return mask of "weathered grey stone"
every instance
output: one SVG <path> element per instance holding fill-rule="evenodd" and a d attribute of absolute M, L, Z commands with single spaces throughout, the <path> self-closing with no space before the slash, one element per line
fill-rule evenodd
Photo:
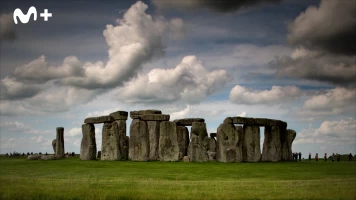
<path fill-rule="evenodd" d="M 261 159 L 260 139 L 260 127 L 257 125 L 249 125 L 245 124 L 243 127 L 243 136 L 244 140 L 243 147 L 243 160 L 247 162 L 259 162 Z"/>
<path fill-rule="evenodd" d="M 149 143 L 150 149 L 149 156 L 149 160 L 159 160 L 159 148 L 160 130 L 160 121 L 147 121 L 148 130 L 149 134 Z"/>
<path fill-rule="evenodd" d="M 179 158 L 180 160 L 183 159 L 184 156 L 187 156 L 187 152 L 189 143 L 189 133 L 187 127 L 181 126 L 177 126 L 177 135 L 179 150 Z"/>
<path fill-rule="evenodd" d="M 41 158 L 43 160 L 56 160 L 59 158 L 55 155 L 42 155 Z"/>
<path fill-rule="evenodd" d="M 243 131 L 241 126 L 236 126 L 236 128 L 233 124 L 223 123 L 218 127 L 217 132 L 217 161 L 222 162 L 242 162 L 243 160 L 242 148 L 243 144 Z"/>
<path fill-rule="evenodd" d="M 118 120 L 112 123 L 105 123 L 103 127 L 102 136 L 101 160 L 122 160 L 126 158 L 126 155 L 124 155 L 125 150 L 124 147 L 126 143 L 126 121 L 124 120 Z"/>
<path fill-rule="evenodd" d="M 163 113 L 159 110 L 154 110 L 150 109 L 152 110 L 148 110 L 132 111 L 130 113 L 130 117 L 133 119 L 139 119 L 141 115 L 148 114 L 161 114 Z"/>
<path fill-rule="evenodd" d="M 293 160 L 292 155 L 292 144 L 296 136 L 296 132 L 294 130 L 288 129 L 286 130 L 282 130 L 281 133 L 281 141 L 282 147 L 281 154 L 281 160 L 286 161 L 288 161 Z"/>
<path fill-rule="evenodd" d="M 129 152 L 130 156 L 133 161 L 148 161 L 149 159 L 149 148 L 150 150 L 149 141 L 149 136 L 148 131 L 147 122 L 139 120 L 140 119 L 133 119 L 130 128 L 130 129 Z"/>
<path fill-rule="evenodd" d="M 98 151 L 97 154 L 97 159 L 101 159 L 101 151 Z"/>
<path fill-rule="evenodd" d="M 101 116 L 99 117 L 94 117 L 86 118 L 84 121 L 84 123 L 92 124 L 105 123 L 109 123 L 114 121 L 114 118 L 111 116 Z"/>
<path fill-rule="evenodd" d="M 184 156 L 183 158 L 183 162 L 190 162 L 190 160 L 188 156 Z"/>
<path fill-rule="evenodd" d="M 276 162 L 281 160 L 281 143 L 280 130 L 278 126 L 266 126 L 264 130 L 264 140 L 262 154 L 262 161 L 269 161 Z"/>
<path fill-rule="evenodd" d="M 163 121 L 160 125 L 160 130 L 159 151 L 159 157 L 161 161 L 178 161 L 179 159 L 179 149 L 177 135 L 177 127 L 175 122 Z"/>
<path fill-rule="evenodd" d="M 216 159 L 216 152 L 214 152 L 208 151 L 208 155 L 209 161 L 215 161 Z"/>
<path fill-rule="evenodd" d="M 128 116 L 128 112 L 124 111 L 118 111 L 114 112 L 108 115 L 114 118 L 114 120 L 127 120 Z"/>
<path fill-rule="evenodd" d="M 202 118 L 185 118 L 183 119 L 177 119 L 173 121 L 178 125 L 176 126 L 192 126 L 193 122 L 204 122 L 206 121 Z"/>
<path fill-rule="evenodd" d="M 249 125 L 268 126 L 278 126 L 282 129 L 284 129 L 287 127 L 287 123 L 283 121 L 279 120 L 270 119 L 262 118 L 257 118 L 239 117 L 227 117 L 224 121 L 224 123 L 235 124 L 244 124 Z"/>
<path fill-rule="evenodd" d="M 217 133 L 210 133 L 210 137 L 212 138 L 216 137 Z"/>
<path fill-rule="evenodd" d="M 169 121 L 170 117 L 170 115 L 162 114 L 143 114 L 142 116 L 141 114 L 139 118 L 142 120 L 147 121 Z"/>
<path fill-rule="evenodd" d="M 30 155 L 26 158 L 29 160 L 37 160 L 41 159 L 41 155 L 37 154 L 33 154 L 35 155 Z"/>
<path fill-rule="evenodd" d="M 192 123 L 190 141 L 188 148 L 188 154 L 190 161 L 195 162 L 204 162 L 208 161 L 208 152 L 207 154 L 209 139 L 207 136 L 206 124 L 203 122 L 194 122 Z"/>
<path fill-rule="evenodd" d="M 213 138 L 208 138 L 208 151 L 215 152 L 216 152 L 217 147 L 216 140 Z"/>
<path fill-rule="evenodd" d="M 80 159 L 83 160 L 95 160 L 96 158 L 96 154 L 97 150 L 95 134 L 95 128 L 93 124 L 83 124 L 82 127 L 82 136 L 80 154 Z"/>
<path fill-rule="evenodd" d="M 58 157 L 63 157 L 65 156 L 64 145 L 64 128 L 62 127 L 57 127 L 56 130 L 56 151 L 55 155 L 60 156 Z"/>
<path fill-rule="evenodd" d="M 52 146 L 55 154 L 56 152 L 56 140 L 55 138 L 52 142 Z"/>

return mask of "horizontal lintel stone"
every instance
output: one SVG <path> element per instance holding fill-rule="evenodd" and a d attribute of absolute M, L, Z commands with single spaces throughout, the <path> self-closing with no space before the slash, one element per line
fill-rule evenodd
<path fill-rule="evenodd" d="M 115 119 L 111 116 L 101 116 L 99 117 L 94 117 L 86 118 L 84 121 L 84 123 L 91 124 L 105 123 L 109 123 L 115 121 Z"/>
<path fill-rule="evenodd" d="M 202 118 L 186 118 L 182 119 L 177 119 L 173 121 L 176 122 L 177 126 L 192 126 L 193 122 L 204 122 L 206 121 Z"/>
<path fill-rule="evenodd" d="M 114 112 L 108 115 L 114 118 L 116 120 L 127 120 L 128 116 L 128 112 L 124 111 L 118 111 Z"/>

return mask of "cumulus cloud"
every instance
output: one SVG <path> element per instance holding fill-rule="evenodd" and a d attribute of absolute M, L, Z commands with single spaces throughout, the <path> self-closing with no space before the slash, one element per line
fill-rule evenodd
<path fill-rule="evenodd" d="M 247 114 L 244 110 L 241 114 L 237 115 L 239 117 L 247 117 Z"/>
<path fill-rule="evenodd" d="M 117 19 L 118 25 L 107 25 L 106 29 L 103 34 L 109 47 L 109 58 L 106 64 L 100 61 L 94 63 L 90 62 L 84 63 L 80 62 L 75 56 L 70 56 L 65 58 L 61 66 L 50 66 L 46 60 L 45 56 L 41 56 L 29 63 L 15 69 L 13 73 L 1 80 L 1 100 L 11 100 L 32 97 L 44 90 L 36 85 L 42 84 L 52 81 L 58 85 L 67 86 L 92 90 L 108 89 L 116 87 L 131 79 L 137 75 L 143 64 L 163 55 L 165 47 L 163 40 L 168 33 L 172 33 L 172 37 L 182 37 L 182 31 L 184 31 L 184 22 L 180 19 L 173 19 L 167 22 L 163 17 L 158 17 L 155 20 L 152 16 L 145 13 L 148 7 L 144 2 L 138 1 L 127 10 L 122 19 Z"/>
<path fill-rule="evenodd" d="M 323 144 L 339 144 L 343 145 L 348 144 L 356 144 L 356 136 L 355 132 L 356 128 L 356 119 L 343 119 L 338 121 L 326 121 L 322 122 L 319 128 L 313 129 L 314 128 L 303 129 L 301 132 L 297 133 L 294 143 L 298 144 L 299 143 L 309 143 L 314 144 L 318 143 Z"/>
<path fill-rule="evenodd" d="M 286 87 L 278 86 L 272 86 L 271 90 L 255 90 L 251 89 L 238 85 L 237 85 L 231 90 L 230 94 L 229 99 L 230 97 L 230 102 L 237 104 L 245 104 L 249 105 L 258 104 L 277 104 L 284 103 L 296 100 L 298 100 L 302 94 L 302 92 L 298 87 L 292 86 L 284 86 Z"/>
<path fill-rule="evenodd" d="M 298 48 L 289 56 L 285 56 L 277 58 L 269 63 L 269 65 L 271 68 L 276 70 L 276 75 L 280 77 L 287 77 L 298 78 L 323 82 L 344 86 L 355 86 L 356 84 L 355 73 L 356 75 L 356 56 L 350 56 L 331 54 L 327 53 L 323 53 L 319 51 L 314 51 L 302 48 Z"/>
<path fill-rule="evenodd" d="M 15 25 L 13 21 L 13 13 L 9 13 L 7 14 L 1 14 L 0 17 L 0 41 L 13 41 L 16 37 Z"/>
<path fill-rule="evenodd" d="M 163 0 L 152 0 L 152 3 L 158 7 L 158 8 L 165 9 L 173 8 L 186 9 L 193 9 L 206 8 L 214 11 L 221 12 L 234 12 L 247 7 L 255 6 L 259 4 L 270 3 L 278 3 L 282 0 L 222 0 L 218 1 L 214 0 L 192 0 L 188 1 L 184 0 L 169 0 L 171 1 Z"/>
<path fill-rule="evenodd" d="M 320 116 L 329 115 L 337 115 L 347 113 L 356 113 L 356 89 L 349 89 L 338 87 L 337 88 L 329 90 L 324 94 L 316 95 L 305 101 L 302 109 L 299 114 L 306 115 Z"/>
<path fill-rule="evenodd" d="M 35 129 L 30 126 L 18 121 L 6 121 L 0 123 L 0 128 L 1 132 L 5 131 L 6 132 L 17 132 L 30 134 L 43 135 L 47 135 L 51 133 L 51 131 L 44 131 Z"/>
<path fill-rule="evenodd" d="M 228 75 L 226 70 L 220 70 L 208 71 L 195 56 L 187 56 L 182 59 L 181 63 L 176 66 L 176 68 L 166 69 L 152 69 L 149 73 L 140 75 L 135 79 L 125 84 L 124 87 L 118 89 L 117 96 L 118 99 L 129 103 L 151 103 L 174 102 L 180 100 L 190 103 L 197 103 L 224 86 L 229 79 Z"/>
<path fill-rule="evenodd" d="M 342 0 L 338 1 L 328 0 L 322 0 L 319 6 L 310 6 L 291 23 L 288 28 L 289 32 L 288 33 L 287 39 L 290 44 L 303 46 L 309 49 L 315 49 L 345 55 L 355 55 L 356 51 L 356 2 L 352 0 Z"/>

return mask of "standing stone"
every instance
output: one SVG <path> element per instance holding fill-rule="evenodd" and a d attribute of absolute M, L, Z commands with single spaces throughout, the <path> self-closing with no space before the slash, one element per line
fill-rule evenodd
<path fill-rule="evenodd" d="M 56 130 L 56 153 L 55 153 L 58 157 L 63 158 L 65 157 L 64 144 L 64 128 L 62 127 L 57 127 Z"/>
<path fill-rule="evenodd" d="M 174 122 L 165 121 L 160 124 L 160 130 L 159 151 L 159 156 L 161 161 L 178 161 L 179 159 L 179 149 L 177 135 L 177 127 L 175 122 Z"/>
<path fill-rule="evenodd" d="M 54 151 L 54 155 L 56 152 L 56 140 L 55 138 L 52 142 L 52 146 Z"/>
<path fill-rule="evenodd" d="M 187 156 L 187 152 L 189 143 L 189 133 L 187 127 L 183 126 L 177 126 L 177 135 L 179 150 L 179 160 L 183 159 L 184 156 Z"/>
<path fill-rule="evenodd" d="M 243 147 L 243 160 L 249 162 L 259 162 L 261 159 L 260 140 L 260 127 L 257 125 L 246 125 L 246 123 L 243 127 L 243 131 L 244 137 L 243 135 L 244 140 Z"/>
<path fill-rule="evenodd" d="M 277 162 L 281 160 L 281 145 L 280 128 L 277 126 L 266 126 L 265 128 L 264 135 L 264 139 L 262 155 L 262 161 L 268 161 Z"/>
<path fill-rule="evenodd" d="M 123 152 L 124 156 L 123 160 L 124 158 L 124 160 L 128 160 L 130 156 L 129 155 L 129 143 L 130 139 L 129 141 L 129 136 L 126 136 L 125 138 L 124 153 Z"/>
<path fill-rule="evenodd" d="M 159 160 L 159 148 L 160 130 L 160 126 L 161 122 L 159 121 L 147 121 L 148 130 L 149 134 L 149 144 L 150 148 L 149 155 L 149 160 Z"/>
<path fill-rule="evenodd" d="M 101 151 L 98 151 L 97 154 L 97 159 L 101 159 Z"/>
<path fill-rule="evenodd" d="M 102 141 L 101 160 L 122 160 L 126 158 L 126 155 L 124 155 L 125 149 L 124 149 L 126 142 L 126 121 L 124 120 L 118 120 L 112 123 L 105 123 L 103 127 L 102 136 Z"/>
<path fill-rule="evenodd" d="M 294 130 L 288 129 L 283 131 L 282 130 L 281 139 L 282 148 L 281 151 L 281 160 L 286 161 L 288 161 L 293 160 L 292 155 L 292 143 L 294 140 L 296 136 L 296 132 Z"/>
<path fill-rule="evenodd" d="M 94 160 L 96 159 L 96 155 L 97 149 L 95 135 L 95 129 L 94 124 L 83 124 L 82 127 L 82 136 L 80 154 L 80 159 L 83 160 Z"/>
<path fill-rule="evenodd" d="M 236 126 L 236 128 L 233 124 L 223 123 L 218 127 L 217 132 L 217 161 L 222 162 L 242 162 L 243 160 L 242 145 L 243 147 L 243 131 L 241 126 Z"/>
<path fill-rule="evenodd" d="M 129 153 L 133 161 L 148 161 L 149 159 L 149 148 L 150 150 L 149 141 L 149 137 L 147 124 L 145 121 L 141 121 L 138 119 L 133 119 L 131 124 L 130 127 L 130 134 L 129 149 Z"/>
<path fill-rule="evenodd" d="M 188 156 L 191 162 L 204 162 L 208 161 L 208 152 L 207 154 L 209 138 L 207 137 L 207 133 L 206 126 L 205 122 L 194 122 L 192 123 L 191 132 L 191 136 L 190 138 L 191 140 L 188 147 Z"/>

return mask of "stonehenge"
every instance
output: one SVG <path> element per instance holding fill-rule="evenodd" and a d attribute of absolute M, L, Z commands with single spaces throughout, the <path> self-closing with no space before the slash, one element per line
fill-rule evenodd
<path fill-rule="evenodd" d="M 57 127 L 56 130 L 56 148 L 55 155 L 59 157 L 63 157 L 62 158 L 65 156 L 64 145 L 64 128 L 62 127 Z"/>
<path fill-rule="evenodd" d="M 292 161 L 292 144 L 296 136 L 296 131 L 287 128 L 287 123 L 280 120 L 261 118 L 237 117 L 228 117 L 224 119 L 215 132 L 208 134 L 207 127 L 204 118 L 190 118 L 176 119 L 170 122 L 170 115 L 161 113 L 163 111 L 150 109 L 146 110 L 132 111 L 129 113 L 125 111 L 117 111 L 106 116 L 92 117 L 85 119 L 82 128 L 82 138 L 80 154 L 80 160 L 94 160 L 96 159 L 118 161 L 126 160 L 139 161 L 160 161 L 173 162 L 177 161 L 190 162 L 206 162 L 213 161 L 230 163 L 231 162 L 267 162 Z M 52 143 L 57 156 L 64 153 L 63 132 L 63 128 L 57 128 L 57 138 Z M 102 136 L 102 144 L 100 153 L 97 156 L 97 151 L 94 124 L 103 123 Z M 129 136 L 126 135 L 126 121 L 129 115 L 132 120 L 128 130 Z M 260 142 L 261 134 L 260 127 L 264 127 L 264 139 L 262 147 Z"/>

